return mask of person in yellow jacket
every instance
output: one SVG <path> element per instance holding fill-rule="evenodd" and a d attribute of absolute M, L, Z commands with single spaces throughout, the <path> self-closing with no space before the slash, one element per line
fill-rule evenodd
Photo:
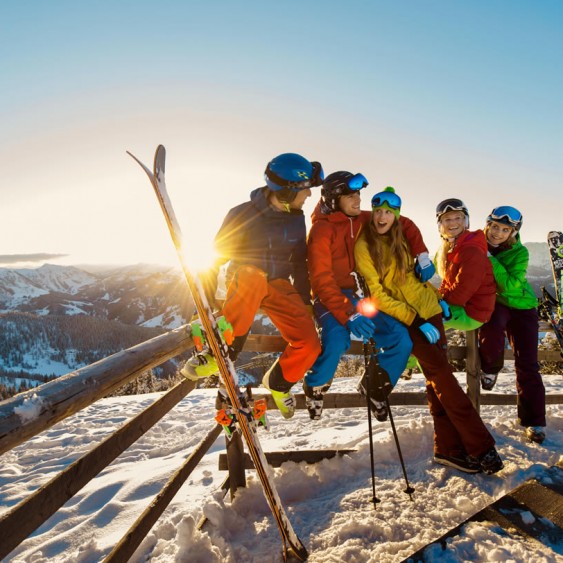
<path fill-rule="evenodd" d="M 415 276 L 414 264 L 399 222 L 401 199 L 392 188 L 377 194 L 372 198 L 372 220 L 358 240 L 355 247 L 356 264 L 369 289 L 370 297 L 377 310 L 388 314 L 406 325 L 413 343 L 412 353 L 417 359 L 425 376 L 429 408 L 434 421 L 434 462 L 470 473 L 483 472 L 487 474 L 495 473 L 502 469 L 503 463 L 494 446 L 495 441 L 467 396 L 456 380 L 448 360 L 446 351 L 447 343 L 442 318 L 443 309 L 439 302 L 436 290 L 429 282 L 423 283 Z"/>

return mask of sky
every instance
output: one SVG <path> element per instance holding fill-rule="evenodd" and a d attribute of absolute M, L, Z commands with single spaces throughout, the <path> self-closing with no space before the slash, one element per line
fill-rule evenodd
<path fill-rule="evenodd" d="M 532 477 L 546 483 L 545 470 L 559 462 L 563 448 L 563 405 L 547 405 L 547 439 L 541 446 L 523 441 L 514 406 L 482 406 L 481 413 L 495 440 L 506 467 L 496 475 L 468 474 L 432 463 L 433 424 L 427 407 L 394 406 L 392 411 L 410 485 L 415 489 L 412 502 L 404 492 L 405 484 L 389 422 L 373 424 L 377 509 L 372 503 L 368 426 L 364 409 L 325 409 L 320 420 L 312 422 L 304 409 L 287 421 L 277 411 L 269 411 L 270 431 L 258 430 L 264 451 L 323 449 L 351 449 L 355 452 L 312 465 L 288 463 L 273 471 L 274 482 L 294 528 L 308 550 L 310 563 L 344 562 L 397 563 Z M 85 487 L 5 559 L 5 563 L 93 563 L 103 560 L 212 427 L 216 389 L 195 390 Z M 219 454 L 224 453 L 224 437 L 219 437 L 151 530 L 130 561 L 158 563 L 277 563 L 281 561 L 281 539 L 254 471 L 247 471 L 247 489 L 240 490 L 233 502 L 221 496 L 219 488 L 226 474 L 217 470 Z M 0 514 L 25 498 L 125 422 L 161 395 L 152 394 L 102 399 L 3 455 L 0 467 Z M 458 536 L 449 540 L 447 554 L 436 546 L 425 549 L 426 561 L 466 562 L 511 561 L 515 563 L 556 563 L 563 554 L 563 545 L 543 536 L 542 541 L 525 541 L 493 524 L 473 522 L 464 526 Z M 514 393 L 514 374 L 508 363 L 495 388 L 496 393 Z M 399 380 L 399 391 L 423 391 L 425 379 L 419 374 L 409 381 Z M 547 394 L 563 392 L 563 375 L 545 375 Z M 357 378 L 337 378 L 332 390 L 354 394 Z M 528 525 L 535 523 L 538 516 L 523 507 L 514 515 Z M 195 527 L 203 513 L 210 522 L 201 532 Z M 32 416 L 32 410 L 22 406 L 22 415 Z"/>
<path fill-rule="evenodd" d="M 470 209 L 472 226 L 479 229 L 493 206 L 510 204 L 524 212 L 523 242 L 545 241 L 547 231 L 563 229 L 561 194 L 563 171 L 563 5 L 560 1 L 480 0 L 469 2 L 442 0 L 351 0 L 347 2 L 228 0 L 193 1 L 99 0 L 95 2 L 21 0 L 0 3 L 0 124 L 0 266 L 10 267 L 50 262 L 64 264 L 178 263 L 150 185 L 126 150 L 150 165 L 158 143 L 167 146 L 167 186 L 193 259 L 209 255 L 210 244 L 226 212 L 263 184 L 265 164 L 279 153 L 294 152 L 321 162 L 326 174 L 340 169 L 363 173 L 371 183 L 362 194 L 366 209 L 373 194 L 391 184 L 403 198 L 402 212 L 418 224 L 431 251 L 439 244 L 434 213 L 436 203 L 448 197 L 461 197 Z M 304 208 L 308 217 L 321 193 L 316 189 Z"/>

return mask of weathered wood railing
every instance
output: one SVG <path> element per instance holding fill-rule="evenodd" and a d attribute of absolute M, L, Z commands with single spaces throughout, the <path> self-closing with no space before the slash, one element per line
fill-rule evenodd
<path fill-rule="evenodd" d="M 193 344 L 188 327 L 182 327 L 116 354 L 29 391 L 0 402 L 0 454 L 8 451 L 71 415 L 90 405 L 150 369 L 192 348 Z M 27 498 L 0 515 L 0 559 L 7 555 L 76 493 L 155 424 L 195 387 L 195 383 L 183 380 L 135 417 Z M 213 425 L 204 439 L 172 477 L 110 554 L 105 561 L 127 561 L 183 483 L 221 433 L 220 425 Z M 467 358 L 468 392 L 475 404 L 516 404 L 515 395 L 487 394 L 479 398 L 478 359 L 474 335 L 468 333 L 467 347 L 450 347 L 448 352 L 451 359 Z M 242 443 L 231 440 L 227 448 L 231 492 L 245 483 Z M 286 346 L 281 337 L 256 335 L 251 335 L 244 349 L 259 352 L 279 352 Z M 344 408 L 365 406 L 365 401 L 359 395 L 334 393 L 325 395 L 324 408 Z M 426 405 L 425 393 L 406 393 L 394 392 L 390 398 L 391 404 Z M 558 352 L 541 350 L 540 360 L 557 362 L 562 360 Z M 363 355 L 362 343 L 353 342 L 348 354 Z M 563 395 L 548 395 L 547 403 L 563 403 Z M 304 395 L 297 395 L 297 408 L 305 408 Z M 271 396 L 267 393 L 268 408 L 275 409 Z M 506 358 L 511 359 L 511 352 L 507 351 Z"/>

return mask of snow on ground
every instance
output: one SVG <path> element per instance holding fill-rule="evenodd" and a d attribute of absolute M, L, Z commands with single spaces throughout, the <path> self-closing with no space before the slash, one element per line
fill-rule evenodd
<path fill-rule="evenodd" d="M 559 461 L 563 447 L 563 405 L 548 405 L 548 438 L 541 446 L 523 441 L 514 407 L 482 406 L 482 415 L 494 435 L 506 468 L 498 475 L 466 474 L 432 463 L 432 424 L 427 407 L 393 407 L 393 412 L 411 485 L 415 488 L 414 502 L 403 492 L 405 484 L 389 422 L 374 423 L 376 492 L 382 502 L 373 510 L 367 420 L 365 409 L 326 410 L 319 422 L 310 421 L 306 411 L 298 411 L 292 420 L 284 420 L 276 411 L 270 412 L 271 431 L 259 431 L 265 451 L 305 449 L 356 449 L 356 453 L 310 465 L 287 463 L 274 471 L 275 483 L 297 533 L 308 548 L 311 562 L 399 562 L 505 493 Z M 103 559 L 213 425 L 215 390 L 198 390 L 187 396 L 180 404 L 9 555 L 4 561 L 12 563 L 67 562 L 93 563 Z M 280 537 L 254 472 L 247 472 L 248 485 L 233 502 L 217 493 L 226 474 L 217 470 L 219 454 L 225 450 L 222 435 L 193 473 L 137 551 L 132 561 L 158 563 L 181 562 L 281 562 Z M 18 503 L 160 395 L 154 394 L 104 399 L 0 457 L 0 513 Z M 563 545 L 523 541 L 487 523 L 471 523 L 452 541 L 447 554 L 431 547 L 427 552 L 429 561 L 480 561 L 549 562 L 562 561 Z M 514 373 L 501 374 L 495 392 L 514 393 Z M 548 393 L 563 393 L 563 376 L 544 376 Z M 339 392 L 355 392 L 355 379 L 336 379 L 332 390 Z M 400 381 L 399 390 L 415 391 L 424 388 L 421 374 L 408 381 Z M 201 532 L 195 526 L 203 513 L 209 518 L 209 525 Z M 524 520 L 533 518 L 532 513 L 521 513 Z"/>

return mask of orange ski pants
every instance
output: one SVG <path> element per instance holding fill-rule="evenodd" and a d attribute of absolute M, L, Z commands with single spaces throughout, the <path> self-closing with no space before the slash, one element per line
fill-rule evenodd
<path fill-rule="evenodd" d="M 234 337 L 242 337 L 247 334 L 259 309 L 265 312 L 288 344 L 279 359 L 279 363 L 284 379 L 289 382 L 298 382 L 311 367 L 322 350 L 314 321 L 311 313 L 294 287 L 288 280 L 280 279 L 268 281 L 267 276 L 263 271 L 253 266 L 239 266 L 228 287 L 226 299 L 221 313 L 232 324 Z"/>

